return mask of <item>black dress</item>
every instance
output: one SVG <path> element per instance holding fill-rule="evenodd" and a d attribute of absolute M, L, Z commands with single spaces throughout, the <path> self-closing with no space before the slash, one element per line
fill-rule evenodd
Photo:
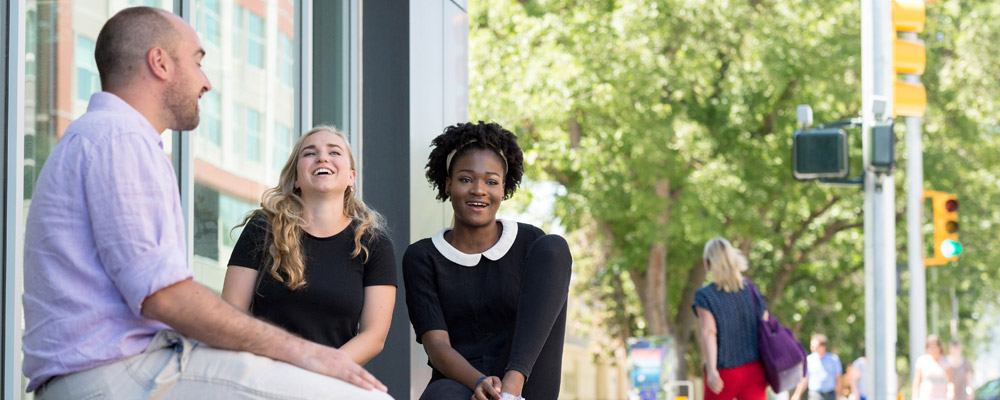
<path fill-rule="evenodd" d="M 267 223 L 264 218 L 254 218 L 245 227 L 233 250 L 229 265 L 259 269 L 261 281 L 253 297 L 251 313 L 310 341 L 338 348 L 358 334 L 358 325 L 364 302 L 364 288 L 368 286 L 397 284 L 395 257 L 391 241 L 383 235 L 374 235 L 369 242 L 362 238 L 369 251 L 368 261 L 364 263 L 364 252 L 355 258 L 350 258 L 354 247 L 355 221 L 335 236 L 318 238 L 303 232 L 301 239 L 305 268 L 304 274 L 307 286 L 292 292 L 285 284 L 274 279 L 266 269 L 260 270 L 261 260 L 265 253 L 264 241 Z M 273 234 L 267 234 L 268 246 L 273 239 Z M 269 268 L 271 257 L 265 257 Z"/>
<path fill-rule="evenodd" d="M 431 330 L 444 330 L 448 332 L 451 346 L 483 374 L 503 377 L 506 370 L 518 370 L 528 377 L 521 396 L 534 400 L 555 399 L 558 395 L 565 322 L 565 311 L 571 263 L 568 247 L 560 236 L 546 235 L 542 230 L 531 225 L 500 219 L 502 232 L 495 246 L 480 254 L 465 254 L 452 247 L 444 238 L 445 229 L 433 237 L 421 240 L 409 246 L 403 258 L 403 271 L 408 311 L 418 342 L 422 341 L 422 335 Z M 430 383 L 422 398 L 467 398 L 471 393 L 468 388 L 449 380 L 435 368 Z M 449 389 L 437 390 L 443 384 Z M 519 310 L 530 310 L 519 315 Z"/>

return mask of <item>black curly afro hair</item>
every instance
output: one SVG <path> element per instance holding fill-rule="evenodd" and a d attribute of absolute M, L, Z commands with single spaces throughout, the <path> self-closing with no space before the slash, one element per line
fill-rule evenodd
<path fill-rule="evenodd" d="M 509 199 L 513 195 L 521 181 L 523 173 L 523 156 L 515 135 L 498 124 L 480 121 L 476 123 L 460 123 L 446 128 L 442 134 L 433 139 L 432 144 L 433 149 L 430 154 L 426 168 L 426 178 L 438 191 L 436 198 L 443 201 L 450 197 L 446 191 L 446 182 L 451 172 L 446 164 L 448 156 L 452 151 L 458 149 L 452 160 L 452 164 L 465 153 L 476 150 L 487 149 L 506 159 L 506 166 L 504 186 L 504 200 Z"/>

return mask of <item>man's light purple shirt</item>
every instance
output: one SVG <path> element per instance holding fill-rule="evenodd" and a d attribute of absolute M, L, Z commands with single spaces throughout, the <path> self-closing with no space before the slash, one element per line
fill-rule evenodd
<path fill-rule="evenodd" d="M 25 319 L 23 372 L 30 380 L 27 390 L 32 391 L 52 377 L 84 370 L 118 361 L 143 352 L 157 331 L 169 328 L 160 322 L 143 317 L 140 310 L 144 299 L 159 290 L 191 277 L 186 261 L 184 226 L 175 174 L 170 162 L 165 155 L 161 138 L 146 118 L 119 97 L 102 91 L 93 95 L 86 114 L 70 125 L 45 162 L 34 190 L 26 223 L 24 261 L 24 313 Z"/>

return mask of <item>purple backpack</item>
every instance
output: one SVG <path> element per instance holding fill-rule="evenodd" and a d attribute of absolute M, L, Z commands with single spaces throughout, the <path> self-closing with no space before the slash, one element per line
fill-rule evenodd
<path fill-rule="evenodd" d="M 772 313 L 766 322 L 762 319 L 758 319 L 758 348 L 766 379 L 774 392 L 779 393 L 794 388 L 806 374 L 805 363 L 807 354 L 799 341 L 795 338 L 790 329 L 782 325 Z M 758 311 L 757 304 L 763 304 L 763 299 L 760 293 L 753 283 L 747 280 L 754 297 L 755 316 L 762 314 Z"/>

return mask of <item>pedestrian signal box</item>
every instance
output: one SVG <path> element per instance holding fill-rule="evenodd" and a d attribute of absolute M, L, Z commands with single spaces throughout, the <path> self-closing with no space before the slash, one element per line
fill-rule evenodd
<path fill-rule="evenodd" d="M 827 129 L 808 129 L 795 131 L 793 138 L 792 155 L 793 177 L 798 180 L 807 180 L 824 178 L 839 179 L 846 178 L 849 174 L 848 151 L 848 140 L 846 132 L 842 129 Z"/>
<path fill-rule="evenodd" d="M 956 194 L 928 190 L 924 190 L 924 198 L 931 197 L 932 206 L 934 233 L 934 258 L 925 259 L 925 265 L 943 265 L 951 261 L 955 261 L 963 249 L 958 239 L 958 234 L 960 227 L 958 220 L 959 202 Z"/>

